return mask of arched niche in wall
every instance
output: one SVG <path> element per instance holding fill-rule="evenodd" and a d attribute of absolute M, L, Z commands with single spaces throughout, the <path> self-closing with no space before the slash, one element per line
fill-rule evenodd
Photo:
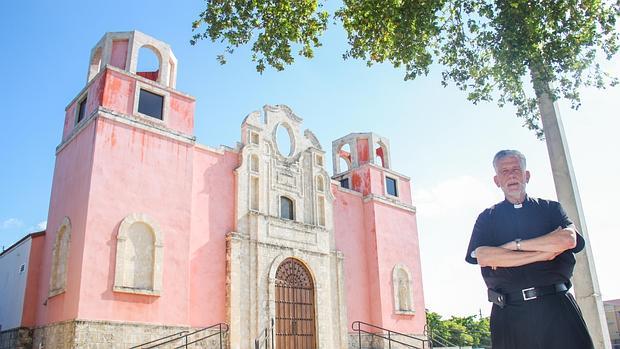
<path fill-rule="evenodd" d="M 408 267 L 403 264 L 396 264 L 393 269 L 392 279 L 394 300 L 394 313 L 399 314 L 410 315 L 415 313 L 415 309 L 413 301 L 413 290 L 412 275 Z"/>
<path fill-rule="evenodd" d="M 163 267 L 163 238 L 161 230 L 156 222 L 144 214 L 134 213 L 124 218 L 120 225 L 117 240 L 117 246 L 114 291 L 150 295 L 159 295 L 161 291 Z"/>
<path fill-rule="evenodd" d="M 66 284 L 69 252 L 71 236 L 71 224 L 68 217 L 64 217 L 58 229 L 54 242 L 52 254 L 52 258 L 50 279 L 49 292 L 48 296 L 51 297 L 64 292 L 66 288 Z"/>

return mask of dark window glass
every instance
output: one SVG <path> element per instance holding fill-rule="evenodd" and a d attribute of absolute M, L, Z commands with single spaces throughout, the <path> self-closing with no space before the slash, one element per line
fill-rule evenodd
<path fill-rule="evenodd" d="M 394 196 L 398 196 L 397 189 L 397 183 L 396 179 L 390 178 L 391 177 L 386 177 L 386 181 L 387 191 L 388 194 Z"/>
<path fill-rule="evenodd" d="M 290 199 L 285 197 L 281 197 L 281 218 L 292 220 L 294 219 L 294 210 L 293 201 Z"/>
<path fill-rule="evenodd" d="M 84 119 L 85 113 L 86 104 L 87 100 L 87 97 L 85 97 L 79 102 L 78 109 L 77 123 Z"/>
<path fill-rule="evenodd" d="M 163 103 L 164 97 L 142 89 L 140 91 L 138 107 L 138 112 L 142 114 L 150 116 L 158 119 L 163 120 Z"/>
<path fill-rule="evenodd" d="M 348 189 L 350 189 L 349 183 L 349 179 L 347 178 L 340 180 L 340 183 L 341 187 Z"/>

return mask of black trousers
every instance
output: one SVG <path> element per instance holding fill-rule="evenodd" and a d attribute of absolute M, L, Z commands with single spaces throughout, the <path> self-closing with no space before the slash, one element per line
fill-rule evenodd
<path fill-rule="evenodd" d="M 490 324 L 493 349 L 593 349 L 593 344 L 580 311 L 573 296 L 569 293 L 560 293 L 521 303 L 517 305 L 507 305 L 503 309 L 496 305 L 493 305 Z"/>

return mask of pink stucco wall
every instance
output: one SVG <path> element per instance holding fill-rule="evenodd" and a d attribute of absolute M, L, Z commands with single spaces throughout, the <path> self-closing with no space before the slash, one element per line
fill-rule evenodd
<path fill-rule="evenodd" d="M 87 100 L 83 123 L 85 123 L 88 116 L 101 104 L 103 92 L 105 85 L 105 74 L 100 74 L 94 79 L 90 81 L 86 88 Z M 62 141 L 66 140 L 77 125 L 76 124 L 77 108 L 81 98 L 76 98 L 67 108 L 66 107 Z M 78 97 L 83 95 L 81 92 Z"/>
<path fill-rule="evenodd" d="M 32 234 L 32 238 L 28 263 L 28 271 L 22 315 L 21 327 L 31 327 L 35 325 L 36 321 L 36 314 L 38 298 L 37 297 L 39 290 L 39 281 L 40 271 L 42 264 L 42 257 L 45 240 L 45 233 L 40 233 Z"/>
<path fill-rule="evenodd" d="M 93 156 L 93 139 L 95 130 L 94 123 L 90 123 L 66 146 L 57 154 L 49 209 L 45 242 L 41 266 L 36 305 L 37 307 L 36 324 L 41 325 L 76 318 L 78 309 L 84 240 L 84 236 Z M 60 225 L 64 217 L 69 217 L 71 224 L 71 233 L 68 257 L 66 292 L 60 294 L 48 299 L 52 253 L 52 248 Z"/>
<path fill-rule="evenodd" d="M 405 177 L 393 172 L 387 172 L 382 168 L 378 166 L 368 166 L 358 170 L 365 173 L 365 185 L 364 190 L 367 190 L 366 194 L 371 192 L 377 195 L 386 195 L 385 180 L 385 176 L 397 179 L 397 192 L 398 196 L 396 200 L 406 204 L 411 204 L 412 200 L 409 180 Z"/>
<path fill-rule="evenodd" d="M 379 279 L 382 289 L 380 298 L 382 323 L 384 327 L 407 333 L 423 333 L 425 321 L 425 307 L 423 295 L 418 237 L 415 216 L 411 212 L 389 206 L 383 203 L 376 202 L 372 204 L 375 215 L 376 232 L 377 238 L 376 243 L 379 268 Z M 395 264 L 405 264 L 412 273 L 413 289 L 413 304 L 416 311 L 416 315 L 400 315 L 394 314 L 394 303 L 392 287 L 392 274 Z"/>
<path fill-rule="evenodd" d="M 336 246 L 344 255 L 344 267 L 347 308 L 347 315 L 349 322 L 358 321 L 371 322 L 371 312 L 369 306 L 371 300 L 369 291 L 370 287 L 369 266 L 369 257 L 367 251 L 368 240 L 365 234 L 363 210 L 363 203 L 360 196 L 341 190 L 335 184 L 331 188 L 335 198 L 333 205 L 335 238 Z"/>
<path fill-rule="evenodd" d="M 64 216 L 69 216 L 73 224 L 67 292 L 51 298 L 48 306 L 39 307 L 38 324 L 55 322 L 74 318 L 159 323 L 200 326 L 225 321 L 225 235 L 234 228 L 234 169 L 238 163 L 238 153 L 228 151 L 221 153 L 208 150 L 105 118 L 98 118 L 72 139 L 58 155 L 52 200 L 50 206 L 49 227 L 57 227 Z M 164 235 L 163 287 L 160 297 L 113 292 L 118 227 L 123 218 L 134 212 L 145 213 L 158 223 Z M 99 103 L 105 108 L 121 114 L 132 112 L 136 85 L 134 78 L 127 74 L 108 69 L 89 84 L 87 114 L 96 109 Z M 169 111 L 164 121 L 166 127 L 182 133 L 193 133 L 194 98 L 172 92 L 169 96 Z M 67 141 L 75 125 L 76 101 L 67 108 L 63 141 Z M 39 293 L 38 305 L 44 303 L 49 285 L 49 263 L 45 263 Z M 56 235 L 53 231 L 47 242 L 45 260 L 51 260 L 51 245 Z M 81 208 L 77 213 L 64 205 Z M 69 203 L 62 200 L 68 197 L 73 198 Z M 91 93 L 100 98 L 91 98 Z M 67 182 L 78 185 L 72 187 Z"/>
<path fill-rule="evenodd" d="M 367 272 L 369 281 L 367 285 L 369 289 L 369 308 L 371 316 L 370 323 L 379 326 L 383 326 L 382 315 L 382 307 L 385 303 L 377 301 L 381 298 L 381 293 L 389 291 L 389 288 L 381 283 L 378 265 L 379 261 L 377 251 L 377 242 L 375 220 L 375 214 L 372 201 L 368 201 L 363 203 L 364 234 L 367 244 L 367 260 L 368 267 Z"/>
<path fill-rule="evenodd" d="M 127 73 L 108 69 L 106 72 L 106 79 L 102 102 L 102 106 L 120 113 L 128 115 L 134 115 L 134 101 L 136 90 L 136 81 L 135 76 Z M 164 116 L 164 125 L 168 128 L 184 134 L 193 135 L 193 116 L 195 105 L 195 100 L 191 97 L 168 90 L 169 113 Z M 159 84 L 143 78 L 142 82 L 146 84 L 161 88 Z M 157 122 L 153 120 L 146 120 L 150 122 Z"/>
<path fill-rule="evenodd" d="M 79 318 L 91 319 L 181 324 L 188 324 L 189 270 L 189 238 L 191 229 L 192 165 L 193 150 L 191 144 L 178 142 L 150 132 L 138 129 L 100 117 L 97 121 L 94 159 L 92 175 L 80 289 Z M 163 283 L 160 297 L 113 292 L 117 237 L 119 224 L 129 213 L 145 213 L 158 224 L 163 235 Z"/>
<path fill-rule="evenodd" d="M 127 115 L 132 115 L 135 95 L 135 78 L 129 75 L 110 70 L 106 70 L 106 85 L 102 100 L 102 106 L 111 110 Z"/>
<path fill-rule="evenodd" d="M 170 93 L 170 117 L 166 122 L 168 127 L 170 128 L 189 135 L 193 135 L 194 121 L 195 99 L 179 94 Z"/>
<path fill-rule="evenodd" d="M 237 167 L 239 162 L 237 153 L 230 151 L 221 153 L 196 147 L 194 154 L 192 205 L 192 229 L 189 254 L 190 262 L 190 322 L 192 326 L 206 326 L 226 321 L 226 233 L 233 231 L 234 227 L 235 197 L 235 178 L 233 170 Z"/>
<path fill-rule="evenodd" d="M 334 216 L 336 248 L 343 252 L 345 259 L 345 280 L 347 292 L 347 313 L 349 322 L 362 321 L 406 333 L 423 333 L 425 321 L 425 309 L 422 286 L 417 228 L 415 213 L 374 200 L 363 201 L 363 196 L 370 194 L 385 196 L 385 174 L 398 179 L 398 197 L 391 199 L 411 205 L 411 192 L 408 179 L 395 173 L 387 173 L 381 167 L 366 165 L 352 171 L 352 187 L 362 195 L 356 195 L 344 190 L 335 189 Z M 396 264 L 406 265 L 412 273 L 413 285 L 413 302 L 417 313 L 413 315 L 398 315 L 394 313 L 394 296 L 392 282 L 392 271 Z"/>
<path fill-rule="evenodd" d="M 351 175 L 351 187 L 352 189 L 365 195 L 369 194 L 372 186 L 370 174 L 367 167 L 352 170 Z"/>
<path fill-rule="evenodd" d="M 388 176 L 397 179 L 398 188 L 397 189 L 398 196 L 397 200 L 410 205 L 412 201 L 411 194 L 411 189 L 409 184 L 409 180 L 405 177 L 393 172 L 387 172 L 381 167 L 373 165 L 369 165 L 360 167 L 351 171 L 351 188 L 365 195 L 371 194 L 380 195 L 386 195 L 385 184 L 385 176 Z"/>
<path fill-rule="evenodd" d="M 112 50 L 110 60 L 110 64 L 121 69 L 126 69 L 126 63 L 128 51 L 128 46 L 129 40 L 114 40 L 112 46 Z"/>
<path fill-rule="evenodd" d="M 357 140 L 356 150 L 358 155 L 358 163 L 361 165 L 369 162 L 369 146 L 368 139 L 361 139 L 361 138 Z"/>

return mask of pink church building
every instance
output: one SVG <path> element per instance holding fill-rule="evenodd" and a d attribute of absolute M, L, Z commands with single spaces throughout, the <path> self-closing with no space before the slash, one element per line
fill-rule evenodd
<path fill-rule="evenodd" d="M 393 170 L 388 139 L 373 133 L 352 133 L 332 142 L 333 176 L 326 171 L 327 153 L 311 131 L 302 129 L 303 120 L 285 105 L 267 106 L 246 116 L 241 123 L 241 137 L 235 146 L 215 149 L 197 143 L 193 134 L 195 98 L 175 89 L 178 62 L 169 45 L 137 31 L 106 33 L 92 50 L 86 85 L 67 106 L 62 137 L 57 149 L 46 233 L 28 236 L 0 255 L 0 270 L 12 278 L 23 278 L 22 287 L 0 295 L 0 314 L 7 303 L 20 312 L 9 321 L 1 315 L 0 347 L 49 348 L 127 348 L 175 333 L 215 326 L 198 334 L 213 334 L 201 346 L 218 348 L 221 328 L 226 348 L 251 349 L 260 336 L 262 348 L 291 348 L 358 348 L 358 334 L 351 326 L 356 320 L 379 328 L 355 322 L 355 327 L 373 333 L 383 328 L 419 338 L 398 337 L 419 348 L 428 347 L 424 334 L 426 320 L 415 208 L 412 204 L 410 178 Z M 137 72 L 140 49 L 146 47 L 159 59 L 158 71 Z M 363 332 L 364 347 L 382 348 L 381 340 Z M 280 149 L 276 136 L 282 128 L 288 135 L 291 149 Z M 11 259 L 21 247 L 24 263 Z M 22 263 L 25 267 L 21 274 L 13 273 Z"/>

